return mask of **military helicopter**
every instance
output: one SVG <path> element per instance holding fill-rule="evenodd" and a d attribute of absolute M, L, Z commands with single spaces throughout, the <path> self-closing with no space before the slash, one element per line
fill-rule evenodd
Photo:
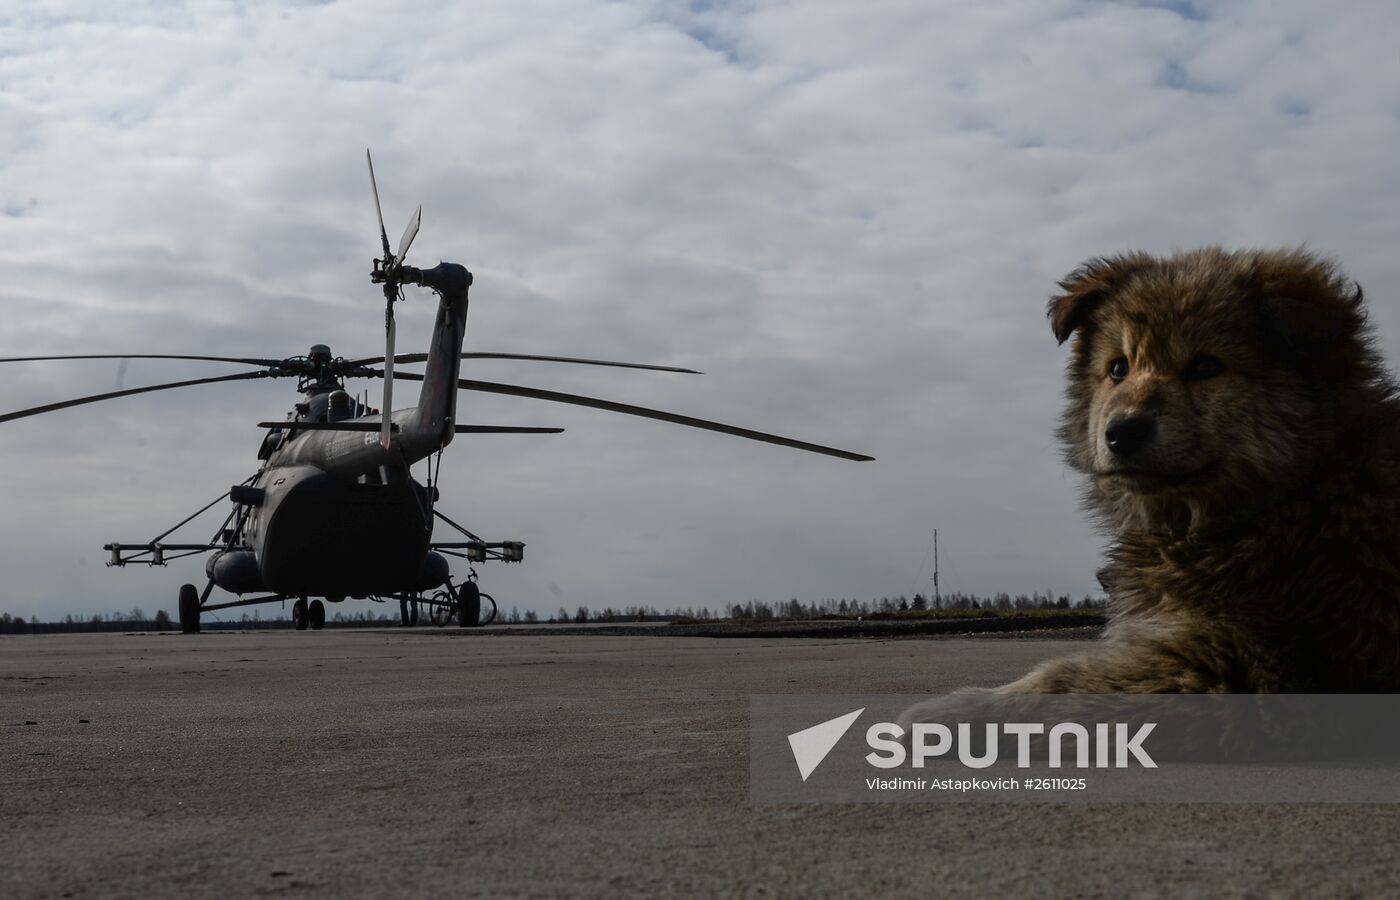
<path fill-rule="evenodd" d="M 297 630 L 323 628 L 326 601 L 391 598 L 428 606 L 433 622 L 444 625 L 454 616 L 467 627 L 489 624 L 495 613 L 495 601 L 478 587 L 475 568 L 454 586 L 448 555 L 471 563 L 523 561 L 523 542 L 485 541 L 436 509 L 441 454 L 457 434 L 554 434 L 559 428 L 462 424 L 456 419 L 458 390 L 501 394 L 589 407 L 704 429 L 850 460 L 867 461 L 869 456 L 669 412 L 578 395 L 458 377 L 462 359 L 517 359 L 695 374 L 684 368 L 579 358 L 463 351 L 471 272 L 454 262 L 421 269 L 403 263 L 421 224 L 421 206 L 414 212 L 394 252 L 385 229 L 372 159 L 366 154 L 384 256 L 373 260 L 371 282 L 381 286 L 385 301 L 385 355 L 350 359 L 334 356 L 326 345 L 314 344 L 306 355 L 280 359 L 167 354 L 97 354 L 3 358 L 0 362 L 90 359 L 151 359 L 219 362 L 257 367 L 252 371 L 117 390 L 0 414 L 0 423 L 138 394 L 233 381 L 295 377 L 302 397 L 284 421 L 258 423 L 267 430 L 257 452 L 259 471 L 151 541 L 105 544 L 110 566 L 161 566 L 181 557 L 207 553 L 205 586 L 181 585 L 178 602 L 181 631 L 197 634 L 202 613 L 293 599 L 292 618 Z M 419 285 L 438 294 L 438 309 L 427 353 L 395 354 L 394 304 L 404 299 L 403 285 Z M 166 542 L 166 538 L 227 498 L 233 507 L 210 540 L 199 543 Z M 346 378 L 383 378 L 382 409 L 374 409 L 345 391 Z M 422 382 L 416 407 L 392 409 L 394 380 Z M 434 520 L 450 525 L 459 540 L 434 541 Z M 427 483 L 416 481 L 409 467 L 428 459 Z M 395 363 L 426 363 L 423 374 L 395 370 Z M 210 603 L 216 585 L 239 599 Z"/>

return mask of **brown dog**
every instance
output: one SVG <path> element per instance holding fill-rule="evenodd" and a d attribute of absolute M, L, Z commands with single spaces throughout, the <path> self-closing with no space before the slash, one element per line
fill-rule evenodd
<path fill-rule="evenodd" d="M 1330 262 L 1302 251 L 1228 251 L 1208 247 L 1163 258 L 1137 253 L 1090 261 L 1069 275 L 1049 305 L 1049 320 L 1060 343 L 1075 335 L 1061 435 L 1069 464 L 1087 477 L 1085 503 L 1112 540 L 1100 579 L 1110 594 L 1110 622 L 1101 648 L 1080 657 L 1049 662 L 999 690 L 1006 692 L 1354 692 L 1400 690 L 1400 404 L 1366 325 L 1360 288 L 1345 280 Z"/>

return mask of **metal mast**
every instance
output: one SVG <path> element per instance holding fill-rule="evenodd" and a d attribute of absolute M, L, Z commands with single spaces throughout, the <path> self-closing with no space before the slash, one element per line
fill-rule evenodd
<path fill-rule="evenodd" d="M 933 539 L 935 563 L 935 569 L 933 577 L 934 590 L 935 594 L 934 603 L 934 609 L 941 608 L 941 601 L 939 593 L 938 545 L 937 532 L 935 528 L 933 534 Z"/>

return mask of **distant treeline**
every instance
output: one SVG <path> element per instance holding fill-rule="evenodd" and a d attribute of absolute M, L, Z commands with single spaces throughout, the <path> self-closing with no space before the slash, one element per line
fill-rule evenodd
<path fill-rule="evenodd" d="M 707 606 L 659 609 L 648 606 L 607 607 L 596 612 L 584 605 L 571 612 L 562 607 L 546 619 L 532 609 L 523 612 L 514 607 L 499 614 L 498 624 L 564 624 L 687 621 L 704 622 L 872 618 L 1036 610 L 1071 609 L 1102 609 L 1106 600 L 1087 596 L 1075 602 L 1067 595 L 1054 596 L 1051 592 L 1036 592 L 1029 595 L 1000 593 L 985 597 L 957 592 L 934 599 L 923 595 L 882 597 L 877 600 L 826 599 L 804 603 L 795 598 L 778 605 L 756 600 L 711 609 Z M 178 624 L 165 609 L 148 616 L 141 608 L 119 613 L 95 614 L 87 618 L 66 615 L 62 620 L 48 622 L 0 613 L 0 634 L 94 632 L 179 631 Z M 280 609 L 266 618 L 258 608 L 235 617 L 226 613 L 221 619 L 207 614 L 200 625 L 203 630 L 281 629 L 291 627 L 290 617 Z M 391 614 L 377 610 L 333 614 L 326 624 L 337 627 L 383 627 L 400 623 L 396 604 Z M 427 617 L 424 609 L 418 624 L 426 624 Z"/>
<path fill-rule="evenodd" d="M 649 621 L 752 621 L 829 619 L 986 611 L 1070 609 L 1102 609 L 1106 604 L 1106 598 L 1086 596 L 1077 601 L 1067 596 L 1047 591 L 1013 596 L 1005 592 L 987 596 L 958 593 L 929 598 L 917 593 L 911 598 L 905 595 L 868 600 L 831 598 L 804 603 L 796 598 L 776 604 L 755 600 L 716 609 L 687 607 L 659 611 L 650 607 L 603 608 L 600 612 L 581 605 L 572 613 L 561 607 L 554 616 L 544 619 L 531 610 L 522 614 L 513 608 L 501 618 L 507 623 L 611 623 Z"/>
<path fill-rule="evenodd" d="M 179 625 L 167 611 L 161 610 L 149 617 L 140 608 L 121 613 L 95 614 L 87 618 L 66 615 L 62 620 L 43 622 L 36 615 L 28 619 L 0 612 L 0 634 L 26 634 L 153 631 L 179 631 Z M 257 609 L 236 616 L 207 614 L 201 620 L 201 630 L 247 630 L 292 628 L 292 622 L 289 613 L 265 617 Z M 327 624 L 339 627 L 381 627 L 398 624 L 397 605 L 393 616 L 373 610 L 353 613 L 337 613 L 329 617 Z"/>

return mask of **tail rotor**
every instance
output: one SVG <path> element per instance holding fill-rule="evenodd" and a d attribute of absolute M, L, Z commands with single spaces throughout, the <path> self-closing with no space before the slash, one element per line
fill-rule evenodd
<path fill-rule="evenodd" d="M 384 256 L 375 260 L 371 277 L 373 282 L 382 284 L 386 300 L 385 315 L 386 346 L 385 353 L 385 379 L 381 410 L 382 422 L 380 443 L 386 449 L 390 446 L 391 432 L 393 369 L 396 334 L 393 305 L 402 296 L 401 289 L 403 271 L 402 262 L 418 233 L 421 222 L 421 205 L 415 210 L 399 242 L 397 255 L 392 252 L 385 227 L 370 151 L 366 149 L 366 155 Z"/>

